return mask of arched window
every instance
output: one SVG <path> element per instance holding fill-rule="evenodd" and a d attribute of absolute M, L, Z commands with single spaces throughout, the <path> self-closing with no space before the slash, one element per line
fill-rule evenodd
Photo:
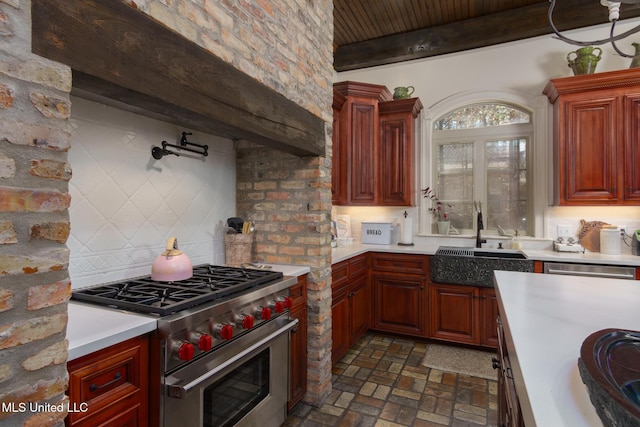
<path fill-rule="evenodd" d="M 504 102 L 485 102 L 465 105 L 450 111 L 435 119 L 431 131 L 431 187 L 442 203 L 448 207 L 448 217 L 454 230 L 464 234 L 473 233 L 476 227 L 477 209 L 482 208 L 485 229 L 491 234 L 513 234 L 516 229 L 522 234 L 533 235 L 533 220 L 531 173 L 531 149 L 533 138 L 533 123 L 532 113 L 520 107 Z"/>

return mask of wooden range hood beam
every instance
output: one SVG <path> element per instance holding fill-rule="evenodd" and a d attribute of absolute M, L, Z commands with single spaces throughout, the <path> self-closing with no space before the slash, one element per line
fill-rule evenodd
<path fill-rule="evenodd" d="M 382 65 L 452 53 L 524 39 L 552 33 L 547 17 L 550 1 L 544 0 L 536 4 L 446 25 L 393 35 L 337 47 L 334 53 L 334 68 L 338 72 Z M 564 31 L 608 22 L 608 11 L 596 0 L 563 0 L 557 2 L 553 16 L 554 22 L 560 31 Z M 640 16 L 640 5 L 624 4 L 621 9 L 620 20 Z M 618 43 L 626 53 L 633 54 L 633 49 Z M 607 38 L 610 34 L 606 30 L 600 38 Z M 568 51 L 578 47 L 567 44 Z"/>
<path fill-rule="evenodd" d="M 154 118 L 163 120 L 200 131 L 236 140 L 247 140 L 299 156 L 323 156 L 325 152 L 325 124 L 323 120 L 282 95 L 269 88 L 139 11 L 119 0 L 39 0 L 32 2 L 32 49 L 34 53 L 70 66 L 73 73 L 73 93 L 97 100 L 112 100 L 114 105 Z"/>

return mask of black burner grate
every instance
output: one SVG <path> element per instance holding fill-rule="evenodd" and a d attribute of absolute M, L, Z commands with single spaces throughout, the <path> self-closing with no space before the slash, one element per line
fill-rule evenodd
<path fill-rule="evenodd" d="M 72 300 L 81 301 L 133 311 L 163 316 L 208 302 L 226 297 L 273 282 L 282 278 L 283 274 L 279 272 L 203 264 L 194 267 L 193 277 L 185 280 L 172 282 L 157 282 L 147 276 L 74 290 L 72 294 Z"/>

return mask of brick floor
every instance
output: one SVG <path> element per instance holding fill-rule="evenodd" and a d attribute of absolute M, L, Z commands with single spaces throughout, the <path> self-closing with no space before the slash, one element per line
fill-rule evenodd
<path fill-rule="evenodd" d="M 333 390 L 321 407 L 317 408 L 301 402 L 293 408 L 283 427 L 369 426 L 382 427 L 414 426 L 419 427 L 439 427 L 446 426 L 463 427 L 496 426 L 497 412 L 497 381 L 441 371 L 420 366 L 427 344 L 404 338 L 390 337 L 374 333 L 368 333 L 334 366 L 332 380 Z"/>

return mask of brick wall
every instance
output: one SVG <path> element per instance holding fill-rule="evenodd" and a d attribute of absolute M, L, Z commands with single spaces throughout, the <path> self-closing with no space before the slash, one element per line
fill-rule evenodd
<path fill-rule="evenodd" d="M 72 172 L 66 156 L 72 130 L 69 122 L 71 78 L 70 69 L 30 54 L 30 0 L 0 0 L 0 402 L 43 401 L 54 403 L 61 401 L 67 383 L 65 330 L 70 289 L 67 267 L 69 256 L 65 243 L 69 232 L 68 208 L 70 201 L 67 185 Z M 330 123 L 332 92 L 332 0 L 122 0 L 144 12 Z M 305 401 L 319 405 L 330 391 L 330 351 L 331 343 L 329 218 L 330 214 L 330 164 L 323 158 L 302 159 L 238 142 L 238 214 L 255 220 L 257 226 L 255 256 L 266 261 L 311 265 L 309 282 L 309 391 Z M 44 412 L 37 415 L 0 413 L 0 420 L 10 416 L 15 424 L 44 426 L 61 424 L 64 413 Z"/>
<path fill-rule="evenodd" d="M 68 208 L 70 201 L 67 187 L 72 172 L 67 160 L 71 129 L 69 122 L 71 77 L 70 70 L 31 54 L 30 49 L 30 1 L 0 0 L 0 403 L 4 405 L 0 411 L 0 424 L 36 426 L 61 425 L 66 414 L 52 411 L 21 412 L 18 405 L 15 411 L 8 411 L 8 404 L 26 402 L 47 402 L 55 405 L 63 401 L 68 379 L 66 370 L 67 348 L 65 333 L 67 322 L 67 305 L 70 295 L 70 283 L 67 270 L 69 255 L 65 243 L 69 234 Z"/>

